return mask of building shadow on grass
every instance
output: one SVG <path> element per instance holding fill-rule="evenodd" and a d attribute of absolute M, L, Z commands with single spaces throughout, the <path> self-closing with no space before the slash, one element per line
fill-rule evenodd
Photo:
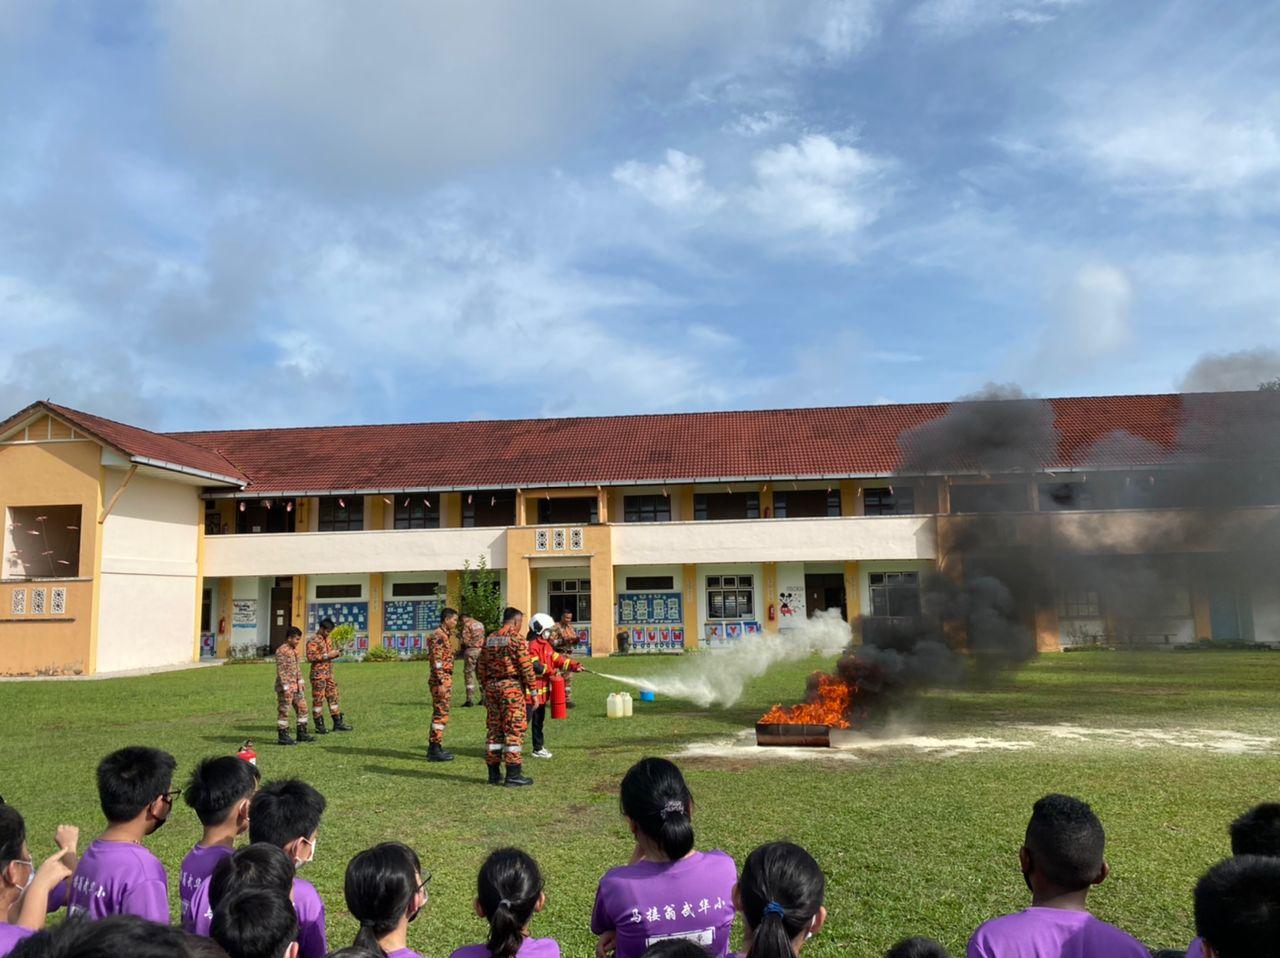
<path fill-rule="evenodd" d="M 328 750 L 342 754 L 366 757 L 373 757 L 420 762 L 425 762 L 427 747 L 425 741 L 420 748 L 410 749 L 393 749 L 347 746 L 329 746 Z M 481 748 L 464 747 L 460 748 L 448 744 L 446 747 L 460 759 L 470 758 L 478 761 L 484 759 L 485 751 Z M 438 766 L 447 763 L 431 763 Z"/>

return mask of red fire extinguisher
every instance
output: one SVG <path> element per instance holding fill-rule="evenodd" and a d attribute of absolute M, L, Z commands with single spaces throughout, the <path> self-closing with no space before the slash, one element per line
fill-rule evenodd
<path fill-rule="evenodd" d="M 240 748 L 236 754 L 238 758 L 248 762 L 256 767 L 256 752 L 253 747 L 252 740 L 247 740 Z"/>
<path fill-rule="evenodd" d="M 557 673 L 550 678 L 551 717 L 555 719 L 567 719 L 567 711 L 565 681 L 561 674 Z"/>
<path fill-rule="evenodd" d="M 776 615 L 776 608 L 774 604 L 770 603 L 767 608 L 767 617 L 769 621 L 775 621 L 777 616 Z"/>

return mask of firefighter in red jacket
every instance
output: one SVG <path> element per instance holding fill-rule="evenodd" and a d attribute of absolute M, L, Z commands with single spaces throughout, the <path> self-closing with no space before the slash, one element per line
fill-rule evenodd
<path fill-rule="evenodd" d="M 536 681 L 527 693 L 528 722 L 532 730 L 533 757 L 552 759 L 552 753 L 545 748 L 544 735 L 544 724 L 551 683 L 551 676 L 558 672 L 566 673 L 583 671 L 583 665 L 557 650 L 550 641 L 554 624 L 549 615 L 538 613 L 532 617 L 529 633 L 529 651 L 532 658 Z"/>
<path fill-rule="evenodd" d="M 502 627 L 487 637 L 478 662 L 478 671 L 487 712 L 486 760 L 490 784 L 512 787 L 534 784 L 532 779 L 523 775 L 521 754 L 523 737 L 527 723 L 525 692 L 535 684 L 536 679 L 523 628 L 523 612 L 510 606 L 504 611 Z M 504 757 L 506 765 L 506 779 L 503 783 L 501 772 Z"/>

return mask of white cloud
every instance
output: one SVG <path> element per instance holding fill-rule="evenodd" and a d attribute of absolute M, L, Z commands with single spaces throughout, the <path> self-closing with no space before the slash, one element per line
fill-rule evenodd
<path fill-rule="evenodd" d="M 846 59 L 864 49 L 878 33 L 879 21 L 874 0 L 824 0 L 810 10 L 806 26 L 806 33 L 827 58 L 834 60 Z"/>
<path fill-rule="evenodd" d="M 1067 144 L 1102 175 L 1138 191 L 1202 191 L 1226 193 L 1268 181 L 1273 188 L 1280 177 L 1280 98 L 1274 97 L 1264 102 L 1234 103 L 1200 101 L 1177 95 L 1110 104 L 1068 124 L 1062 134 Z"/>
<path fill-rule="evenodd" d="M 860 230 L 875 219 L 885 199 L 883 177 L 887 163 L 854 147 L 839 144 L 826 135 L 810 134 L 799 140 L 757 153 L 752 164 L 757 182 L 746 197 L 751 207 L 766 226 L 790 232 L 813 232 L 825 237 L 847 236 Z"/>
<path fill-rule="evenodd" d="M 1082 266 L 1065 286 L 1057 291 L 1053 305 L 1055 316 L 1054 328 L 1046 344 L 1060 356 L 1062 345 L 1068 344 L 1073 353 L 1085 357 L 1099 357 L 1112 353 L 1129 342 L 1133 334 L 1130 316 L 1133 294 L 1132 284 L 1125 272 L 1114 266 L 1103 263 Z"/>
<path fill-rule="evenodd" d="M 757 137 L 773 132 L 783 126 L 792 122 L 793 118 L 788 114 L 774 110 L 766 110 L 761 112 L 747 113 L 741 113 L 732 120 L 724 125 L 724 129 L 728 132 L 747 137 Z"/>
<path fill-rule="evenodd" d="M 912 22 L 927 33 L 948 37 L 963 36 L 1003 23 L 1031 26 L 1043 25 L 1057 19 L 1065 9 L 1083 0 L 924 0 L 913 9 L 910 16 Z"/>
<path fill-rule="evenodd" d="M 613 179 L 635 191 L 652 204 L 668 212 L 677 213 L 703 213 L 712 211 L 723 202 L 723 198 L 707 186 L 703 178 L 704 162 L 699 158 L 675 149 L 667 149 L 663 163 L 647 164 L 632 160 L 618 166 L 612 172 Z"/>

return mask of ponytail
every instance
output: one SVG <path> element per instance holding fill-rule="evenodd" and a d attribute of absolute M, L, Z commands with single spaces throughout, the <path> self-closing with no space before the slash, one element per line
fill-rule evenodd
<path fill-rule="evenodd" d="M 366 949 L 378 956 L 386 956 L 379 939 L 390 933 L 408 913 L 420 885 L 420 863 L 415 851 L 401 843 L 384 843 L 359 853 L 349 863 L 345 874 L 344 893 L 348 909 L 360 924 L 353 946 Z"/>
<path fill-rule="evenodd" d="M 538 864 L 526 853 L 516 848 L 502 848 L 491 853 L 480 869 L 477 882 L 477 898 L 490 927 L 490 933 L 486 944 L 491 958 L 515 958 L 524 940 L 524 930 L 528 925 L 542 895 L 543 879 Z"/>
<path fill-rule="evenodd" d="M 752 945 L 744 958 L 793 958 L 792 941 L 808 929 L 822 906 L 825 892 L 825 876 L 809 852 L 793 844 L 780 842 L 763 845 L 752 852 L 744 865 L 739 884 L 739 890 L 744 920 L 753 933 Z"/>
<path fill-rule="evenodd" d="M 684 858 L 693 849 L 695 838 L 691 817 L 693 798 L 676 764 L 661 758 L 645 758 L 632 767 L 625 775 L 621 785 L 620 798 L 622 812 L 635 823 L 638 829 L 658 844 L 667 858 L 673 862 Z"/>

